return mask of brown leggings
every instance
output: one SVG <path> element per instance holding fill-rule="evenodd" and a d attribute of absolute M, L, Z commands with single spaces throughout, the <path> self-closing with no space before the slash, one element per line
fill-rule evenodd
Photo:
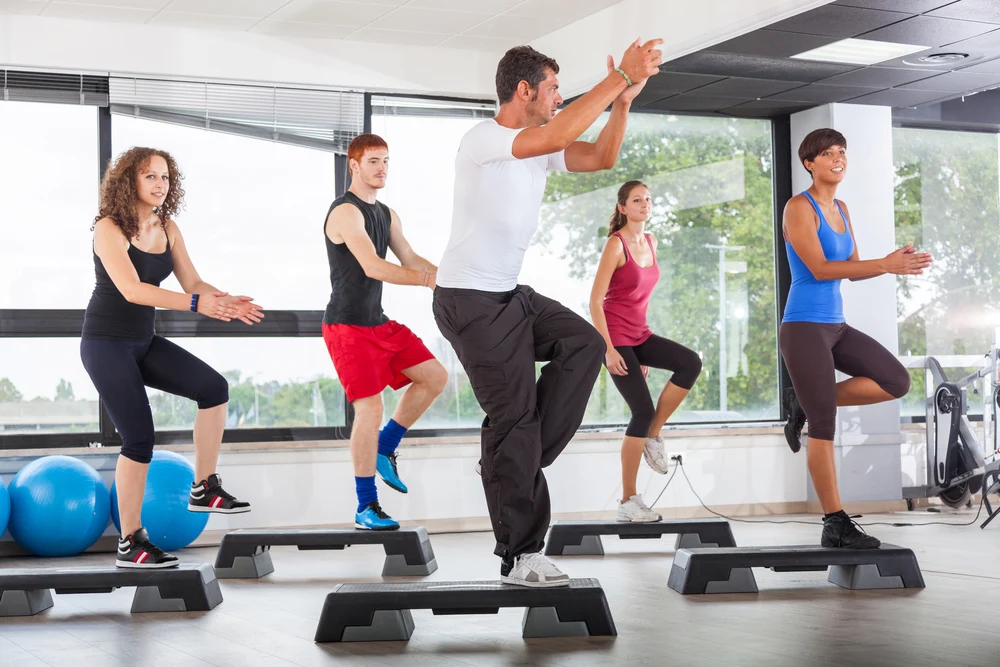
<path fill-rule="evenodd" d="M 784 322 L 779 329 L 779 346 L 798 400 L 807 418 L 810 438 L 833 441 L 835 435 L 837 411 L 836 396 L 836 370 L 854 377 L 868 377 L 895 398 L 902 398 L 910 389 L 910 376 L 904 366 L 876 340 L 844 323 L 832 324 L 809 322 Z"/>

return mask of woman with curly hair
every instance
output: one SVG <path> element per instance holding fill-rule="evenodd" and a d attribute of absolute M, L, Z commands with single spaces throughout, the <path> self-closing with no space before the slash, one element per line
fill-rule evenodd
<path fill-rule="evenodd" d="M 145 386 L 195 400 L 199 408 L 194 425 L 197 481 L 191 487 L 188 511 L 226 513 L 248 512 L 251 506 L 223 490 L 216 466 L 227 414 L 228 384 L 224 377 L 190 353 L 154 332 L 155 307 L 191 311 L 226 322 L 236 318 L 250 325 L 264 316 L 249 296 L 231 296 L 203 281 L 192 263 L 174 217 L 183 204 L 182 175 L 168 152 L 147 148 L 133 148 L 122 154 L 107 172 L 101 184 L 100 211 L 92 227 L 96 285 L 85 314 L 81 345 L 81 358 L 123 442 L 115 473 L 121 529 L 116 566 L 134 568 L 164 568 L 178 565 L 178 559 L 153 545 L 140 521 L 146 476 L 154 444 L 154 425 Z M 158 284 L 173 272 L 185 293 L 161 289 Z"/>

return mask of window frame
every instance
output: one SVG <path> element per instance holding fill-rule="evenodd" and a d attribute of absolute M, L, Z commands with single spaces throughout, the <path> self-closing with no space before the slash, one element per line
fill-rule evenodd
<path fill-rule="evenodd" d="M 271 338 L 320 337 L 323 310 L 270 310 L 265 321 L 251 328 L 209 320 L 190 313 L 158 310 L 156 314 L 156 327 L 159 334 L 172 338 L 209 337 L 244 338 Z M 775 322 L 778 327 L 791 282 L 781 236 L 781 221 L 784 205 L 791 197 L 791 175 L 790 116 L 770 118 L 773 165 L 772 189 L 774 217 L 776 302 Z M 79 338 L 82 327 L 84 309 L 0 309 L 0 340 L 8 338 Z M 100 400 L 99 432 L 0 435 L 0 450 L 120 446 L 121 441 L 103 404 Z M 345 396 L 343 408 L 345 426 L 278 428 L 226 429 L 222 443 L 276 442 L 324 440 L 348 440 L 353 423 L 353 411 Z M 428 102 L 416 115 L 478 117 L 493 100 L 379 93 L 374 95 L 378 100 L 399 99 Z M 112 114 L 106 100 L 97 99 L 98 144 L 97 185 L 112 160 Z M 412 429 L 407 436 L 424 438 L 479 436 L 479 427 Z M 757 427 L 776 423 L 769 420 L 676 422 L 671 425 L 707 428 Z M 341 196 L 348 186 L 347 155 L 337 152 L 335 156 L 335 196 Z M 188 444 L 192 442 L 192 430 L 157 430 L 157 441 L 166 444 Z M 625 429 L 626 423 L 616 424 L 583 424 L 579 430 L 583 432 L 609 432 Z M 373 112 L 372 93 L 364 93 L 364 132 L 371 132 Z M 779 394 L 791 384 L 779 353 L 777 373 Z M 87 75 L 87 85 L 107 91 L 108 76 Z M 49 98 L 46 103 L 74 103 L 72 94 Z M 40 86 L 54 80 L 48 73 L 38 71 Z M 79 104 L 95 105 L 95 96 L 80 96 Z M 661 112 L 636 110 L 636 112 L 666 115 Z M 449 111 L 448 102 L 456 103 L 456 109 Z M 58 81 L 71 81 L 75 79 L 62 77 Z M 668 114 L 698 116 L 711 114 Z M 787 418 L 782 407 L 781 420 Z"/>

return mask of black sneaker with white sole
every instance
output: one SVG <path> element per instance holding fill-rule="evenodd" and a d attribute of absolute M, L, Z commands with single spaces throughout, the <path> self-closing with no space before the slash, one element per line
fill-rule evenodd
<path fill-rule="evenodd" d="M 149 540 L 147 532 L 144 528 L 140 529 L 129 535 L 119 539 L 116 566 L 120 568 L 152 569 L 176 567 L 179 563 L 178 558 L 153 545 Z"/>
<path fill-rule="evenodd" d="M 789 387 L 784 390 L 782 397 L 783 406 L 788 416 L 788 420 L 784 427 L 784 433 L 786 441 L 793 453 L 800 451 L 802 430 L 806 422 L 806 416 L 798 401 L 793 388 Z"/>
<path fill-rule="evenodd" d="M 205 480 L 192 484 L 190 492 L 188 510 L 194 512 L 204 512 L 211 513 L 232 514 L 249 512 L 251 508 L 248 502 L 238 500 L 221 487 L 221 477 L 217 474 L 212 474 Z"/>

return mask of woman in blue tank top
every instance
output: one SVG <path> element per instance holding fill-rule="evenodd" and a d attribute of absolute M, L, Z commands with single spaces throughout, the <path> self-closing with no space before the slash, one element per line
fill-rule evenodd
<path fill-rule="evenodd" d="M 841 279 L 862 280 L 886 274 L 918 275 L 931 264 L 930 254 L 916 252 L 910 244 L 878 260 L 860 260 L 846 203 L 835 199 L 837 186 L 843 181 L 847 167 L 847 139 L 834 129 L 821 129 L 811 132 L 801 143 L 797 156 L 814 181 L 808 190 L 790 199 L 784 211 L 783 232 L 792 281 L 779 334 L 779 347 L 794 387 L 786 390 L 782 398 L 789 417 L 784 434 L 793 452 L 799 451 L 802 428 L 808 420 L 808 469 L 825 515 L 821 544 L 826 547 L 878 548 L 880 541 L 862 531 L 843 510 L 837 485 L 833 446 L 838 406 L 866 405 L 902 398 L 910 388 L 909 374 L 892 353 L 870 337 L 846 324 L 840 288 Z M 852 377 L 837 383 L 836 370 Z"/>

